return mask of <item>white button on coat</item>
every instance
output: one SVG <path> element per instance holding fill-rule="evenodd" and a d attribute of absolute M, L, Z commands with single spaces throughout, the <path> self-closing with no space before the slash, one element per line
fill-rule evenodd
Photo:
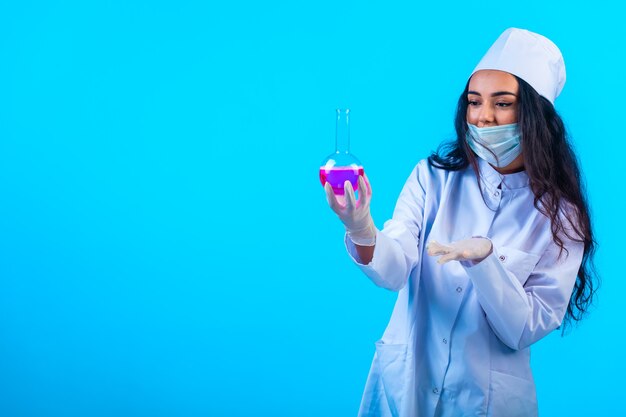
<path fill-rule="evenodd" d="M 502 176 L 483 160 L 479 160 L 483 191 L 482 196 L 472 167 L 456 172 L 433 168 L 424 159 L 414 169 L 401 192 L 392 217 L 377 234 L 373 258 L 369 265 L 360 265 L 354 244 L 345 236 L 346 247 L 358 267 L 378 286 L 399 292 L 387 329 L 378 342 L 363 394 L 359 416 L 409 416 L 432 417 L 437 409 L 440 416 L 485 415 L 496 417 L 537 416 L 535 388 L 529 362 L 529 346 L 559 326 L 564 316 L 582 258 L 583 244 L 562 237 L 570 254 L 557 259 L 560 250 L 553 241 L 549 219 L 535 209 L 526 173 L 522 172 Z M 493 253 L 474 266 L 467 262 L 450 262 L 439 266 L 437 258 L 426 255 L 425 246 L 431 240 L 447 243 L 474 236 L 485 236 L 493 242 Z M 459 288 L 465 289 L 458 297 L 450 297 Z M 499 186 L 501 199 L 491 197 Z M 444 334 L 455 343 L 441 343 Z M 432 388 L 443 382 L 441 390 Z"/>

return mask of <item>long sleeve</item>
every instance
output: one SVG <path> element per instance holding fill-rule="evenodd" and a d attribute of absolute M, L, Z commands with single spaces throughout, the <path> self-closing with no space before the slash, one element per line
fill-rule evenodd
<path fill-rule="evenodd" d="M 565 314 L 583 256 L 584 244 L 564 237 L 566 250 L 559 259 L 559 248 L 552 240 L 541 257 L 505 248 L 494 248 L 493 252 L 482 261 L 472 266 L 464 262 L 462 264 L 476 289 L 478 300 L 484 311 L 490 326 L 503 343 L 515 350 L 526 348 L 542 338 L 560 325 Z"/>
<path fill-rule="evenodd" d="M 423 159 L 413 170 L 402 190 L 396 204 L 392 218 L 384 224 L 383 230 L 377 230 L 376 237 L 376 243 L 372 260 L 369 264 L 365 265 L 360 262 L 355 246 L 346 233 L 345 242 L 348 252 L 356 264 L 376 285 L 393 291 L 397 291 L 403 288 L 411 271 L 417 264 L 419 257 L 419 251 L 418 244 L 423 216 L 425 196 L 424 177 L 428 168 L 427 161 Z"/>

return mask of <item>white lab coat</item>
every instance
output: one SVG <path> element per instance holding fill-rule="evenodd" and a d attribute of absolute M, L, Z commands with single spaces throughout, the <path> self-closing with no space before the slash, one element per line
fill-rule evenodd
<path fill-rule="evenodd" d="M 376 285 L 399 293 L 388 325 L 381 339 L 375 343 L 375 353 L 365 387 L 359 412 L 360 417 L 388 416 L 401 417 L 463 416 L 524 417 L 537 415 L 536 391 L 530 368 L 530 345 L 561 325 L 582 259 L 583 244 L 563 236 L 568 252 L 558 258 L 559 250 L 552 238 L 550 221 L 533 206 L 533 196 L 525 171 L 502 176 L 485 161 L 479 161 L 483 191 L 482 196 L 472 167 L 456 172 L 433 168 L 423 159 L 413 170 L 400 195 L 392 217 L 377 234 L 373 260 L 367 265 L 360 264 L 353 242 L 346 236 L 345 241 L 348 252 L 356 264 Z M 485 236 L 493 242 L 493 253 L 476 265 L 454 261 L 441 265 L 424 250 L 430 240 L 448 243 L 473 236 Z M 569 214 L 563 214 L 564 223 L 570 227 Z"/>

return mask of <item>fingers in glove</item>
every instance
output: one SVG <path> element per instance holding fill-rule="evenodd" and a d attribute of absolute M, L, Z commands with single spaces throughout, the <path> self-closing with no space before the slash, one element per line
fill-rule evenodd
<path fill-rule="evenodd" d="M 437 262 L 439 264 L 444 264 L 450 261 L 455 260 L 459 260 L 461 255 L 457 252 L 451 252 L 447 254 L 440 257 Z"/>
<path fill-rule="evenodd" d="M 371 185 L 367 176 L 364 172 L 363 175 L 363 176 L 366 187 L 366 194 L 369 196 L 367 197 L 371 197 L 372 193 Z"/>
<path fill-rule="evenodd" d="M 332 187 L 328 181 L 324 186 L 325 191 L 327 200 L 329 205 L 334 212 L 338 213 L 340 209 L 340 206 L 334 193 Z"/>
<path fill-rule="evenodd" d="M 351 182 L 347 179 L 344 184 L 344 186 L 345 206 L 348 212 L 352 212 L 355 209 L 356 205 L 356 201 L 354 191 Z"/>
<path fill-rule="evenodd" d="M 359 198 L 357 202 L 357 204 L 361 206 L 363 205 L 367 205 L 369 202 L 369 197 L 363 176 L 359 176 L 358 179 L 358 186 Z"/>
<path fill-rule="evenodd" d="M 430 241 L 426 247 L 428 255 L 432 256 L 443 255 L 450 253 L 453 249 L 449 246 L 443 245 L 435 241 Z"/>

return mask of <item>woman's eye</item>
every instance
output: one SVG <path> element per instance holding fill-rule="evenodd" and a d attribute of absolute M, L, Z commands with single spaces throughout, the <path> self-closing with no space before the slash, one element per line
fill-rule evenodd
<path fill-rule="evenodd" d="M 512 103 L 511 103 L 499 102 L 501 103 L 497 103 L 496 105 L 502 107 L 507 107 L 511 106 Z"/>
<path fill-rule="evenodd" d="M 473 100 L 469 100 L 468 103 L 468 105 L 473 106 L 480 104 L 478 102 Z"/>

